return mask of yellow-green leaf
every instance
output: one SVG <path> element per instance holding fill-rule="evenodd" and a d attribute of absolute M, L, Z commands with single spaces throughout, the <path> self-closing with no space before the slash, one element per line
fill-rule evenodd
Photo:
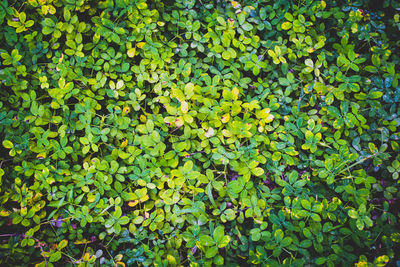
<path fill-rule="evenodd" d="M 14 147 L 13 143 L 12 142 L 8 140 L 4 140 L 3 143 L 2 143 L 5 148 L 10 149 Z"/>
<path fill-rule="evenodd" d="M 284 30 L 288 30 L 292 27 L 292 23 L 290 22 L 284 22 L 282 25 L 282 29 Z"/>

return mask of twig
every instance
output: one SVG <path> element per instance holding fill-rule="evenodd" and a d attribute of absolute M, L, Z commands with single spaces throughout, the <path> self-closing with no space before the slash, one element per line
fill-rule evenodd
<path fill-rule="evenodd" d="M 1 234 L 0 237 L 6 237 L 10 236 L 14 236 L 18 235 L 15 233 L 13 234 Z"/>
<path fill-rule="evenodd" d="M 39 247 L 42 253 L 42 255 L 44 259 L 46 267 L 48 267 L 47 259 L 46 259 L 43 248 L 42 249 L 42 244 L 43 244 L 45 243 L 41 243 L 38 239 L 34 238 L 33 238 L 38 244 L 37 246 Z"/>

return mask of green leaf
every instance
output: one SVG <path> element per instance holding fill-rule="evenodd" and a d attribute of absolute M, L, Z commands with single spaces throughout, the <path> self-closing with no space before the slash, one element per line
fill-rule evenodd
<path fill-rule="evenodd" d="M 200 243 L 204 246 L 211 246 L 215 244 L 213 243 L 215 243 L 213 238 L 207 235 L 201 235 L 200 238 Z"/>
<path fill-rule="evenodd" d="M 225 235 L 219 243 L 218 246 L 220 248 L 222 248 L 228 245 L 231 240 L 231 237 L 227 235 Z"/>
<path fill-rule="evenodd" d="M 66 247 L 68 243 L 68 240 L 65 240 L 65 239 L 61 241 L 60 242 L 57 246 L 57 249 L 60 250 Z"/>
<path fill-rule="evenodd" d="M 189 161 L 186 162 L 183 167 L 183 172 L 187 173 L 192 170 L 193 166 L 193 162 L 189 160 Z"/>
<path fill-rule="evenodd" d="M 354 219 L 358 218 L 358 214 L 357 211 L 356 211 L 352 209 L 348 211 L 349 218 L 350 217 Z"/>
<path fill-rule="evenodd" d="M 287 12 L 288 13 L 285 13 L 284 17 L 289 21 L 293 21 L 294 19 L 293 15 L 292 14 Z"/>
<path fill-rule="evenodd" d="M 275 240 L 279 243 L 283 240 L 284 234 L 282 230 L 281 229 L 277 229 L 274 234 Z"/>
<path fill-rule="evenodd" d="M 309 201 L 305 199 L 302 199 L 301 202 L 302 207 L 306 209 L 307 210 L 311 210 L 311 205 Z"/>
<path fill-rule="evenodd" d="M 257 167 L 251 170 L 251 172 L 256 176 L 260 176 L 264 174 L 264 170 L 260 167 Z"/>
<path fill-rule="evenodd" d="M 246 31 L 251 31 L 253 28 L 254 27 L 250 24 L 246 22 L 246 23 L 242 25 L 242 28 Z"/>
<path fill-rule="evenodd" d="M 207 248 L 205 256 L 207 257 L 205 258 L 210 258 L 214 257 L 217 253 L 218 251 L 218 247 L 212 246 L 214 247 L 211 247 Z"/>
<path fill-rule="evenodd" d="M 120 225 L 124 225 L 129 223 L 130 220 L 129 219 L 127 216 L 122 216 L 124 217 L 121 217 L 118 221 Z"/>
<path fill-rule="evenodd" d="M 62 256 L 62 255 L 60 251 L 55 251 L 57 252 L 52 253 L 50 257 L 49 258 L 49 262 L 56 262 L 60 260 Z"/>
<path fill-rule="evenodd" d="M 282 155 L 281 152 L 275 151 L 277 152 L 274 152 L 272 156 L 272 160 L 276 162 L 280 161 Z M 258 176 L 260 176 L 259 174 Z"/>
<path fill-rule="evenodd" d="M 356 221 L 356 225 L 357 227 L 360 231 L 364 229 L 364 221 L 361 219 L 357 219 Z"/>
<path fill-rule="evenodd" d="M 122 213 L 121 207 L 117 206 L 115 206 L 115 210 L 113 216 L 114 218 L 119 219 L 121 217 Z"/>
<path fill-rule="evenodd" d="M 218 244 L 221 241 L 224 235 L 224 228 L 223 226 L 219 226 L 217 227 L 216 227 L 213 234 L 214 239 Z"/>
<path fill-rule="evenodd" d="M 321 265 L 325 263 L 327 260 L 328 259 L 324 257 L 321 257 L 317 258 L 317 259 L 315 263 L 318 265 Z"/>

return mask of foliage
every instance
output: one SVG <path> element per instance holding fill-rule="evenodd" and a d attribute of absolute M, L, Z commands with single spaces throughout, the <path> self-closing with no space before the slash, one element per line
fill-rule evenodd
<path fill-rule="evenodd" d="M 0 156 L 0 252 L 1 265 L 25 266 L 29 263 L 39 266 L 77 265 L 136 266 L 209 266 L 214 265 L 307 266 L 379 266 L 399 264 L 400 239 L 399 216 L 400 129 L 399 42 L 400 38 L 399 3 L 393 0 L 378 1 L 248 0 L 239 1 L 81 0 L 34 0 L 22 1 L 0 0 L 0 130 L 2 146 Z"/>

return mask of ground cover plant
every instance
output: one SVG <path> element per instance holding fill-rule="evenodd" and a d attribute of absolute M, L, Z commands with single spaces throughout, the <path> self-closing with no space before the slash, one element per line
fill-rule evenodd
<path fill-rule="evenodd" d="M 400 4 L 396 0 L 370 1 L 255 0 L 251 1 L 137 0 L 32 0 L 24 1 L 0 0 L 0 265 L 5 266 L 216 266 L 373 266 L 400 266 L 400 195 L 399 191 L 400 153 L 400 88 L 399 84 Z"/>

